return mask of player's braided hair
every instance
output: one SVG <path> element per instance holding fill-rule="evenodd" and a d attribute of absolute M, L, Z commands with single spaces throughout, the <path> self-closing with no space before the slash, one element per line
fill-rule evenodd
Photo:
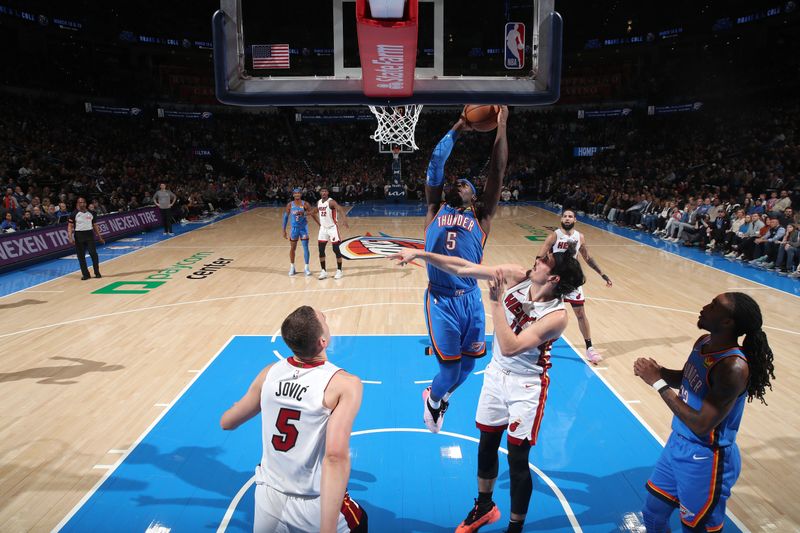
<path fill-rule="evenodd" d="M 554 266 L 551 270 L 551 275 L 558 275 L 560 279 L 559 283 L 555 286 L 554 292 L 559 298 L 576 290 L 585 283 L 585 277 L 576 256 L 576 245 L 572 241 L 564 252 L 553 254 L 555 262 Z"/>
<path fill-rule="evenodd" d="M 749 381 L 747 389 L 748 401 L 757 398 L 766 405 L 764 398 L 767 386 L 772 390 L 771 379 L 775 379 L 773 360 L 773 353 L 768 343 L 767 337 L 762 328 L 763 321 L 760 308 L 753 298 L 746 294 L 738 292 L 727 293 L 733 304 L 732 316 L 735 325 L 734 327 L 736 336 L 745 335 L 742 345 L 742 349 L 748 360 L 750 372 Z"/>

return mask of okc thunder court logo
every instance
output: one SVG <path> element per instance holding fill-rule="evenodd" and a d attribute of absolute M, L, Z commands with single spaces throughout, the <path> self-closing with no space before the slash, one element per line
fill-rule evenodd
<path fill-rule="evenodd" d="M 352 237 L 341 242 L 340 249 L 342 256 L 350 260 L 373 259 L 386 257 L 399 252 L 403 248 L 409 248 L 424 249 L 424 241 L 420 239 L 416 239 L 400 237 L 393 237 L 383 234 L 379 236 L 368 235 Z"/>

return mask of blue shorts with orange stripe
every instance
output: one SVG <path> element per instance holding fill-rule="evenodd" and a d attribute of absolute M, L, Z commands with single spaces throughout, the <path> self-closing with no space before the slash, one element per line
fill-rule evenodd
<path fill-rule="evenodd" d="M 480 289 L 476 287 L 462 294 L 444 295 L 439 292 L 431 292 L 429 288 L 425 293 L 425 317 L 433 352 L 440 362 L 458 361 L 463 356 L 480 358 L 486 355 L 485 332 L 485 315 Z"/>
<path fill-rule="evenodd" d="M 670 436 L 664 449 L 647 484 L 648 491 L 657 498 L 680 509 L 682 526 L 685 531 L 717 532 L 722 530 L 725 517 L 726 502 L 741 471 L 741 460 L 738 447 L 735 443 L 728 447 L 715 448 L 693 442 L 673 432 Z"/>

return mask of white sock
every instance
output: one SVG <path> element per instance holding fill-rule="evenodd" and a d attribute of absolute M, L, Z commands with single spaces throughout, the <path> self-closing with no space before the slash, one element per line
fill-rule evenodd
<path fill-rule="evenodd" d="M 449 397 L 450 398 L 452 393 L 450 392 L 448 392 L 444 394 L 442 398 L 443 401 L 449 401 Z"/>
<path fill-rule="evenodd" d="M 429 405 L 434 409 L 439 409 L 441 404 L 441 400 L 434 401 L 430 396 L 428 400 Z"/>

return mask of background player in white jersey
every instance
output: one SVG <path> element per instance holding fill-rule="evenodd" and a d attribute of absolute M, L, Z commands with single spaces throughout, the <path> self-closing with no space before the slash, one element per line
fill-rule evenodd
<path fill-rule="evenodd" d="M 508 459 L 510 475 L 511 515 L 507 531 L 511 533 L 521 532 L 532 493 L 532 483 L 528 462 L 530 446 L 535 444 L 542 418 L 549 384 L 550 346 L 563 332 L 567 324 L 567 316 L 562 297 L 584 283 L 585 279 L 581 268 L 573 253 L 554 254 L 548 251 L 544 257 L 537 257 L 531 270 L 519 265 L 482 266 L 457 257 L 407 249 L 392 257 L 404 264 L 416 258 L 424 259 L 428 264 L 458 276 L 490 280 L 491 313 L 495 329 L 491 361 L 486 369 L 476 415 L 476 424 L 481 433 L 478 455 L 478 497 L 467 517 L 456 529 L 457 533 L 472 532 L 500 518 L 500 513 L 492 499 L 493 490 L 498 472 L 498 450 L 504 430 L 508 429 Z"/>
<path fill-rule="evenodd" d="M 602 277 L 608 288 L 613 285 L 611 279 L 603 272 L 589 253 L 583 234 L 574 229 L 576 219 L 575 212 L 566 208 L 562 213 L 560 223 L 561 227 L 548 236 L 540 250 L 539 257 L 543 257 L 547 252 L 558 253 L 564 252 L 568 246 L 573 245 L 573 254 L 580 253 L 586 263 Z M 563 301 L 570 303 L 577 319 L 579 328 L 585 342 L 587 359 L 595 365 L 602 361 L 602 357 L 592 345 L 590 326 L 585 309 L 585 298 L 582 287 L 578 287 L 574 292 L 565 296 Z"/>
<path fill-rule="evenodd" d="M 292 351 L 293 356 L 268 366 L 259 373 L 244 396 L 223 414 L 220 423 L 223 429 L 231 430 L 257 415 L 262 413 L 262 459 L 256 470 L 255 514 L 254 531 L 258 533 L 287 532 L 306 532 L 341 533 L 349 531 L 367 532 L 367 516 L 361 507 L 347 496 L 346 487 L 350 472 L 349 440 L 353 422 L 361 404 L 362 386 L 359 378 L 344 371 L 327 361 L 326 350 L 330 342 L 330 333 L 324 314 L 308 306 L 302 306 L 290 314 L 280 327 L 283 340 Z"/>
<path fill-rule="evenodd" d="M 334 278 L 339 280 L 343 276 L 342 269 L 342 256 L 339 248 L 341 241 L 338 225 L 340 221 L 346 228 L 350 228 L 344 210 L 336 201 L 329 197 L 329 191 L 326 187 L 320 188 L 320 198 L 318 201 L 317 206 L 320 224 L 318 242 L 321 271 L 318 279 L 322 280 L 327 278 L 325 252 L 326 244 L 330 241 L 336 257 L 337 265 L 337 269 Z"/>

